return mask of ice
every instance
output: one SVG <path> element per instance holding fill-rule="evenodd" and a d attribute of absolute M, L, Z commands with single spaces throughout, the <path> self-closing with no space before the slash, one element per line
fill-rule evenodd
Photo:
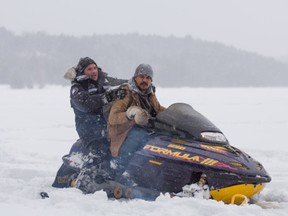
<path fill-rule="evenodd" d="M 63 216 L 96 215 L 156 215 L 161 216 L 178 215 L 222 215 L 237 216 L 248 215 L 283 216 L 288 214 L 288 156 L 287 134 L 288 128 L 288 88 L 188 88 L 170 89 L 157 87 L 158 100 L 165 106 L 178 102 L 188 103 L 222 130 L 230 144 L 246 152 L 261 163 L 272 177 L 272 182 L 267 184 L 259 198 L 263 205 L 247 205 L 242 206 L 228 205 L 212 200 L 189 198 L 171 197 L 167 194 L 163 194 L 154 202 L 140 200 L 120 201 L 108 200 L 104 192 L 100 191 L 90 195 L 84 195 L 76 188 L 58 189 L 51 187 L 56 173 L 62 162 L 62 156 L 68 153 L 72 144 L 78 139 L 74 124 L 74 115 L 69 103 L 69 87 L 50 86 L 43 89 L 29 89 L 13 90 L 6 86 L 0 86 L 0 194 L 0 203 L 1 215 L 17 216 L 22 215 L 59 215 Z M 48 191 L 50 198 L 42 199 L 38 194 L 42 191 Z"/>

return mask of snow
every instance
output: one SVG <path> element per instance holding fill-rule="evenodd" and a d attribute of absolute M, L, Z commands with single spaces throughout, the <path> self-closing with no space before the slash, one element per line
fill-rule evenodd
<path fill-rule="evenodd" d="M 84 195 L 76 188 L 60 189 L 51 188 L 51 184 L 61 163 L 61 157 L 68 152 L 72 144 L 77 138 L 74 123 L 74 115 L 69 104 L 69 87 L 50 86 L 43 89 L 30 89 L 14 90 L 6 86 L 0 86 L 0 193 L 0 203 L 1 215 L 59 215 L 63 216 L 96 215 L 157 215 L 161 216 L 176 215 L 227 215 L 231 216 L 254 215 L 276 216 L 287 215 L 288 209 L 288 156 L 287 158 L 288 148 L 286 136 L 288 129 L 288 88 L 189 88 L 169 89 L 158 87 L 157 94 L 160 102 L 165 106 L 178 102 L 184 102 L 189 104 L 204 115 L 222 130 L 232 145 L 246 152 L 262 163 L 272 178 L 272 182 L 266 185 L 259 197 L 260 201 L 265 204 L 265 208 L 255 205 L 247 205 L 242 206 L 228 205 L 211 200 L 192 198 L 171 198 L 168 194 L 162 195 L 154 202 L 141 200 L 121 201 L 108 200 L 105 193 L 101 191 L 90 195 Z M 41 199 L 39 195 L 40 191 L 48 191 L 50 199 Z"/>

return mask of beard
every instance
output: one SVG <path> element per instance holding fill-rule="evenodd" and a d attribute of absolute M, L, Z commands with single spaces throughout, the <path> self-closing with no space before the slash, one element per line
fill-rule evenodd
<path fill-rule="evenodd" d="M 146 91 L 149 87 L 148 83 L 144 82 L 141 82 L 138 87 L 141 91 Z"/>

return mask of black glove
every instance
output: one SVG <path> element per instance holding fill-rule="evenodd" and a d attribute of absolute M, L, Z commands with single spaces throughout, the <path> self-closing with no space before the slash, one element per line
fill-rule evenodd
<path fill-rule="evenodd" d="M 121 87 L 115 90 L 117 91 L 116 94 L 116 95 L 118 99 L 122 99 L 126 96 L 127 92 L 127 90 Z"/>
<path fill-rule="evenodd" d="M 108 90 L 105 92 L 105 95 L 107 102 L 110 102 L 116 99 L 122 99 L 126 96 L 127 92 L 127 90 L 122 88 L 116 88 L 118 89 Z"/>

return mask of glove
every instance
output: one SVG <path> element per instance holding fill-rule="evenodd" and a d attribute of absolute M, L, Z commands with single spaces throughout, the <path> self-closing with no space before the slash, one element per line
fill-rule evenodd
<path fill-rule="evenodd" d="M 122 88 L 119 88 L 115 89 L 107 90 L 105 93 L 105 95 L 107 102 L 110 102 L 116 99 L 122 99 L 126 96 L 127 92 L 127 90 Z"/>
<path fill-rule="evenodd" d="M 150 116 L 146 110 L 142 109 L 141 112 L 137 112 L 134 118 L 136 124 L 142 126 L 147 126 L 149 122 Z"/>
<path fill-rule="evenodd" d="M 126 114 L 127 118 L 131 120 L 134 119 L 136 124 L 140 125 L 141 126 L 146 126 L 148 123 L 150 116 L 147 111 L 137 106 L 132 106 L 127 109 Z"/>
<path fill-rule="evenodd" d="M 141 112 L 142 108 L 141 108 L 137 106 L 131 106 L 127 109 L 126 114 L 127 118 L 130 120 L 134 119 L 135 116 L 137 112 Z"/>
<path fill-rule="evenodd" d="M 126 96 L 127 92 L 127 90 L 123 88 L 119 87 L 121 88 L 116 89 L 116 95 L 118 99 L 122 99 Z"/>

